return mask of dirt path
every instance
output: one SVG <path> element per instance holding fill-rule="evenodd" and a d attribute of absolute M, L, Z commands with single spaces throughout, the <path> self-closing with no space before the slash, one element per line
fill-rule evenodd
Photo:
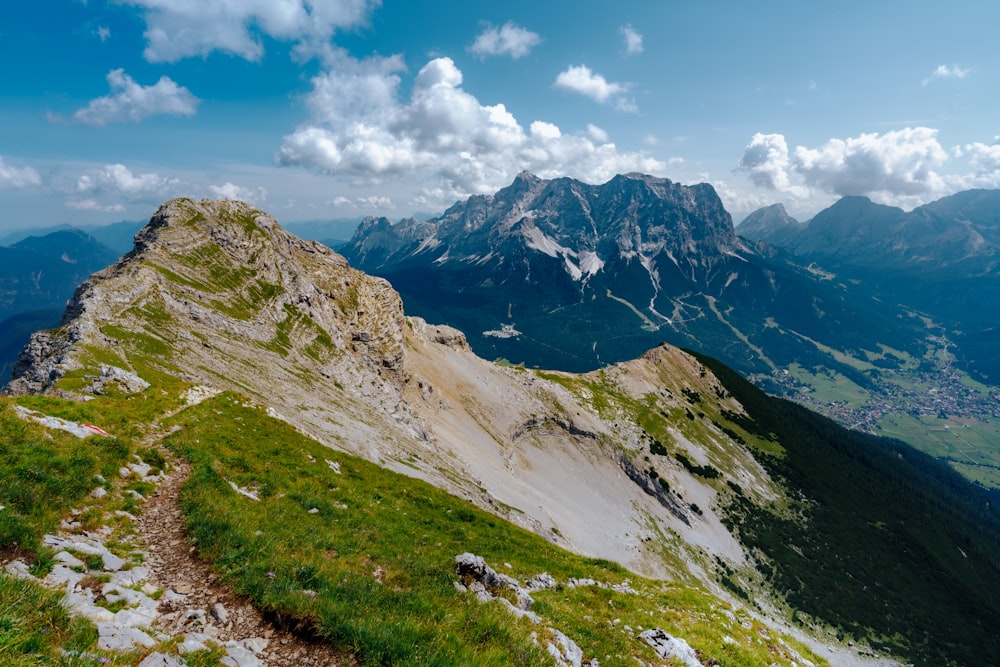
<path fill-rule="evenodd" d="M 172 470 L 145 504 L 137 525 L 141 541 L 148 550 L 146 566 L 151 570 L 147 581 L 168 592 L 161 599 L 160 610 L 163 614 L 155 621 L 155 627 L 173 636 L 194 632 L 217 635 L 217 641 L 222 643 L 253 638 L 268 639 L 267 646 L 260 658 L 267 665 L 277 667 L 298 667 L 302 665 L 354 667 L 358 664 L 352 655 L 334 649 L 330 644 L 298 635 L 271 623 L 245 598 L 237 597 L 222 584 L 206 564 L 198 558 L 186 539 L 179 503 L 180 488 L 192 470 L 186 461 L 171 459 Z"/>

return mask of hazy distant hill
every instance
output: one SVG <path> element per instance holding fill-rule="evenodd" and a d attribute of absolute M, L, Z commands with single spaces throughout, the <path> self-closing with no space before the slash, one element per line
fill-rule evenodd
<path fill-rule="evenodd" d="M 32 310 L 62 308 L 77 286 L 93 272 L 115 261 L 121 255 L 84 232 L 76 230 L 64 230 L 37 237 L 27 237 L 8 247 L 0 247 L 0 317 L 5 318 L 16 313 Z"/>
<path fill-rule="evenodd" d="M 803 225 L 761 225 L 756 222 L 768 216 L 773 207 L 753 213 L 738 230 L 741 235 L 775 244 L 805 263 L 815 263 L 843 280 L 850 280 L 872 296 L 889 303 L 899 303 L 928 314 L 954 332 L 955 351 L 964 366 L 993 383 L 1000 381 L 1000 346 L 995 343 L 1000 315 L 1000 190 L 973 190 L 961 192 L 905 213 L 902 209 L 876 204 L 863 197 L 845 197 Z"/>
<path fill-rule="evenodd" d="M 736 232 L 739 236 L 754 240 L 767 242 L 777 246 L 783 246 L 789 238 L 794 238 L 795 234 L 805 225 L 794 218 L 788 215 L 783 205 L 779 203 L 756 210 L 746 217 L 736 228 Z"/>
<path fill-rule="evenodd" d="M 9 376 L 12 364 L 33 330 L 57 326 L 63 309 L 77 286 L 94 272 L 114 262 L 120 254 L 79 230 L 61 230 L 37 237 L 28 236 L 7 247 L 0 247 L 0 379 L 5 381 Z"/>
<path fill-rule="evenodd" d="M 133 237 L 143 226 L 145 222 L 137 221 L 123 221 L 106 225 L 88 225 L 78 226 L 67 224 L 39 229 L 35 228 L 29 228 L 11 232 L 0 238 L 0 246 L 10 246 L 30 237 L 44 237 L 55 232 L 68 231 L 80 231 L 90 236 L 102 244 L 115 251 L 120 255 L 129 251 L 133 246 Z"/>

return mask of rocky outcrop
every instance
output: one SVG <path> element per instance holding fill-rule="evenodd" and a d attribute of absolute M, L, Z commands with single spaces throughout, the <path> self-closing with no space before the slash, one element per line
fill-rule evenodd
<path fill-rule="evenodd" d="M 530 597 L 529 590 L 540 590 L 554 587 L 555 583 L 550 576 L 544 573 L 529 580 L 529 588 L 522 587 L 518 580 L 507 575 L 499 574 L 488 565 L 482 557 L 466 552 L 455 557 L 456 571 L 465 583 L 455 582 L 456 589 L 473 592 L 480 602 L 498 601 L 506 606 L 516 616 L 529 619 L 533 623 L 542 624 L 544 619 L 529 610 L 535 601 Z M 545 648 L 558 667 L 582 667 L 584 655 L 579 645 L 556 628 L 546 627 L 543 632 L 550 638 L 543 643 Z M 516 605 L 499 593 L 505 590 L 512 592 L 517 598 Z M 585 663 L 590 666 L 597 667 L 596 659 Z M 537 632 L 534 637 L 539 642 Z"/>
<path fill-rule="evenodd" d="M 637 636 L 655 649 L 658 656 L 663 659 L 669 659 L 685 667 L 704 667 L 695 650 L 684 640 L 670 635 L 659 628 L 646 630 Z"/>

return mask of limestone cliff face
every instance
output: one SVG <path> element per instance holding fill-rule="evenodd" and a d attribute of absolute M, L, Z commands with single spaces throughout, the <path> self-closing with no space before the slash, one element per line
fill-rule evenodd
<path fill-rule="evenodd" d="M 23 354 L 8 392 L 57 392 L 74 398 L 98 391 L 95 376 L 112 372 L 150 382 L 149 392 L 180 391 L 194 385 L 237 391 L 319 441 L 429 481 L 563 545 L 591 555 L 615 559 L 645 573 L 690 572 L 681 554 L 665 556 L 655 535 L 678 534 L 695 559 L 706 552 L 736 564 L 745 561 L 742 549 L 712 509 L 719 486 L 694 475 L 664 450 L 651 451 L 650 437 L 635 422 L 634 405 L 683 416 L 690 391 L 712 400 L 714 413 L 743 411 L 698 363 L 675 348 L 660 347 L 640 359 L 589 376 L 547 375 L 490 363 L 473 355 L 462 332 L 404 316 L 400 298 L 385 280 L 353 270 L 344 258 L 320 244 L 304 241 L 284 231 L 270 216 L 243 203 L 178 199 L 164 204 L 136 237 L 134 251 L 80 285 L 58 330 L 36 334 Z M 672 440 L 665 445 L 702 465 L 713 465 L 760 499 L 775 495 L 765 473 L 745 447 L 729 438 L 704 415 L 661 437 Z M 696 576 L 705 577 L 708 565 L 691 567 Z"/>
<path fill-rule="evenodd" d="M 603 185 L 592 185 L 568 178 L 544 180 L 524 171 L 509 186 L 492 195 L 477 195 L 456 203 L 439 218 L 426 222 L 410 219 L 391 225 L 385 218 L 363 222 L 343 252 L 362 269 L 375 271 L 391 266 L 417 264 L 475 263 L 495 267 L 495 272 L 526 277 L 528 260 L 534 253 L 560 260 L 570 281 L 584 281 L 606 267 L 635 262 L 653 273 L 656 261 L 674 263 L 697 281 L 705 282 L 715 266 L 742 249 L 729 216 L 711 185 L 686 186 L 643 174 L 618 175 Z"/>

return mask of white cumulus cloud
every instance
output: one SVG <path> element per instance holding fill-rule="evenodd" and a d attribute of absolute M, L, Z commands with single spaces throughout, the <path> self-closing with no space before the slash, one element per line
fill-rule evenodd
<path fill-rule="evenodd" d="M 625 25 L 620 28 L 620 33 L 624 41 L 627 54 L 632 55 L 641 54 L 644 50 L 643 39 L 643 35 L 637 31 L 630 25 Z"/>
<path fill-rule="evenodd" d="M 938 140 L 936 128 L 916 127 L 882 133 L 864 133 L 855 137 L 835 138 L 816 148 L 798 146 L 790 150 L 784 135 L 756 133 L 746 147 L 739 165 L 753 184 L 797 198 L 816 198 L 825 195 L 868 195 L 882 202 L 900 204 L 919 202 L 957 189 L 963 177 L 944 175 L 944 168 L 949 156 Z M 966 145 L 967 156 L 974 164 L 978 159 L 984 172 L 996 172 L 1000 162 L 1000 148 L 995 152 L 983 144 Z"/>
<path fill-rule="evenodd" d="M 745 149 L 744 154 L 740 162 L 740 166 L 747 171 L 750 179 L 756 185 L 767 188 L 786 191 L 791 187 L 788 171 L 791 163 L 787 143 L 784 136 L 780 134 L 772 134 L 756 133 Z"/>
<path fill-rule="evenodd" d="M 1000 144 L 995 143 L 990 145 L 980 142 L 965 145 L 965 154 L 978 172 L 985 173 L 991 173 L 1000 172 Z"/>
<path fill-rule="evenodd" d="M 162 198 L 176 191 L 181 184 L 179 180 L 174 178 L 162 177 L 155 173 L 134 174 L 129 168 L 121 164 L 108 164 L 101 168 L 88 171 L 78 178 L 75 191 L 82 194 L 99 194 L 114 195 L 137 200 L 146 200 Z"/>
<path fill-rule="evenodd" d="M 924 127 L 917 127 L 883 133 L 869 133 L 846 139 L 831 139 L 823 146 L 813 149 L 800 146 L 795 149 L 795 168 L 809 184 L 842 196 L 881 192 L 899 195 L 912 195 L 939 190 L 943 184 L 937 169 L 947 160 L 947 154 L 936 138 L 937 130 Z"/>
<path fill-rule="evenodd" d="M 150 116 L 161 114 L 191 116 L 195 114 L 200 101 L 186 88 L 178 85 L 168 77 L 161 77 L 156 84 L 149 86 L 139 85 L 120 68 L 109 72 L 107 78 L 111 91 L 110 95 L 92 100 L 87 106 L 76 111 L 73 115 L 73 120 L 86 125 L 101 126 L 113 123 L 130 122 L 136 123 Z"/>
<path fill-rule="evenodd" d="M 482 31 L 469 48 L 470 52 L 481 57 L 499 55 L 508 55 L 515 59 L 525 56 L 542 41 L 538 34 L 509 21 L 499 28 L 487 23 Z"/>
<path fill-rule="evenodd" d="M 578 93 L 601 103 L 606 103 L 623 95 L 628 89 L 627 85 L 608 81 L 602 76 L 594 72 L 585 65 L 579 65 L 569 67 L 558 75 L 554 85 L 559 88 Z"/>
<path fill-rule="evenodd" d="M 221 185 L 210 185 L 209 189 L 215 199 L 219 199 L 244 201 L 254 205 L 262 203 L 267 199 L 267 191 L 264 187 L 252 188 L 237 185 L 230 182 L 227 182 Z"/>
<path fill-rule="evenodd" d="M 377 182 L 388 177 L 415 179 L 424 184 L 423 202 L 430 204 L 451 198 L 492 191 L 509 183 L 524 168 L 545 177 L 571 175 L 594 183 L 626 171 L 663 172 L 665 165 L 644 152 L 620 152 L 601 129 L 591 126 L 582 134 L 568 134 L 552 123 L 537 120 L 524 127 L 502 104 L 484 105 L 462 88 L 463 75 L 450 58 L 435 58 L 417 73 L 408 99 L 400 99 L 402 61 L 396 58 L 356 61 L 342 55 L 339 66 L 314 78 L 312 92 L 307 101 L 314 119 L 285 137 L 274 159 L 279 165 L 300 166 L 368 182 Z"/>
<path fill-rule="evenodd" d="M 598 126 L 591 124 L 587 124 L 587 135 L 593 140 L 598 143 L 605 143 L 609 140 L 609 136 L 607 132 Z"/>
<path fill-rule="evenodd" d="M 949 66 L 945 65 L 940 65 L 926 78 L 921 82 L 925 86 L 936 80 L 957 79 L 964 79 L 971 73 L 971 69 L 964 69 L 956 65 Z"/>
<path fill-rule="evenodd" d="M 16 167 L 6 164 L 2 156 L 0 156 L 0 187 L 20 188 L 30 186 L 41 185 L 41 179 L 39 173 L 33 168 L 29 166 L 21 167 Z"/>
<path fill-rule="evenodd" d="M 370 11 L 381 4 L 379 0 L 122 0 L 127 4 L 142 8 L 146 26 L 145 37 L 148 43 L 143 55 L 151 62 L 175 62 L 185 57 L 205 56 L 217 49 L 255 62 L 262 57 L 264 50 L 261 37 L 266 35 L 274 39 L 293 42 L 306 53 L 322 52 L 335 30 L 359 25 L 366 21 Z"/>
<path fill-rule="evenodd" d="M 395 204 L 390 197 L 373 195 L 369 196 L 358 197 L 353 200 L 341 195 L 325 202 L 327 204 L 342 208 L 347 207 L 354 209 L 377 209 L 382 210 L 395 208 Z"/>
<path fill-rule="evenodd" d="M 959 191 L 975 188 L 1000 188 L 1000 137 L 994 137 L 991 143 L 974 142 L 946 149 L 940 144 L 937 128 L 917 127 L 882 133 L 866 133 L 843 139 L 835 138 L 816 148 L 800 146 L 790 151 L 784 135 L 757 133 L 746 147 L 740 166 L 754 185 L 779 195 L 784 202 L 814 210 L 827 205 L 837 196 L 864 195 L 878 202 L 905 208 L 912 208 Z M 758 201 L 759 194 L 744 194 L 726 199 L 727 205 L 738 206 Z"/>

